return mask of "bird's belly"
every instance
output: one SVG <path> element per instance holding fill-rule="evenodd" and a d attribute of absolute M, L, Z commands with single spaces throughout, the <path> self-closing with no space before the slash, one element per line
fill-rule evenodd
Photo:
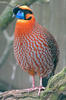
<path fill-rule="evenodd" d="M 14 52 L 16 59 L 22 68 L 24 70 L 28 72 L 29 74 L 34 75 L 36 73 L 38 73 L 39 76 L 45 77 L 50 73 L 52 72 L 53 67 L 52 58 L 51 60 L 51 55 L 49 55 L 49 51 L 50 52 L 44 45 L 42 49 L 41 46 L 38 45 L 37 47 L 35 41 L 31 42 L 25 41 L 20 40 L 22 39 L 17 38 L 14 42 Z"/>

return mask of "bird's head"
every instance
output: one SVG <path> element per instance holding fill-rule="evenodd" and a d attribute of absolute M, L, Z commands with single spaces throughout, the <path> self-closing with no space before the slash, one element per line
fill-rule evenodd
<path fill-rule="evenodd" d="M 34 15 L 32 11 L 33 10 L 29 8 L 29 7 L 25 5 L 23 6 L 18 6 L 13 9 L 13 12 L 17 19 L 16 25 L 16 29 L 17 28 L 23 32 L 20 33 L 30 33 L 32 30 L 35 24 L 35 19 Z"/>

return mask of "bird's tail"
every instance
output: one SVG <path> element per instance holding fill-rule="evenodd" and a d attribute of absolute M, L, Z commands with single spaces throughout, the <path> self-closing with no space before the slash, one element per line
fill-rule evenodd
<path fill-rule="evenodd" d="M 51 74 L 47 77 L 42 78 L 42 83 L 43 87 L 46 87 L 48 83 L 48 81 L 50 78 L 50 77 L 54 75 L 54 72 L 51 72 L 53 73 L 49 73 Z"/>

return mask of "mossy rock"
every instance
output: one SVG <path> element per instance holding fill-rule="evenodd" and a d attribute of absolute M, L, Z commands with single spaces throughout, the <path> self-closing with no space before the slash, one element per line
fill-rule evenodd
<path fill-rule="evenodd" d="M 48 82 L 48 84 L 45 90 L 41 95 L 41 100 L 66 100 L 66 69 L 65 67 L 62 71 L 52 77 L 51 78 Z"/>

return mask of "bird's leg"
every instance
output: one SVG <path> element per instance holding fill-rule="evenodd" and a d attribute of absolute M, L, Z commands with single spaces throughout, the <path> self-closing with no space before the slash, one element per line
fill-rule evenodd
<path fill-rule="evenodd" d="M 45 89 L 46 88 L 42 86 L 42 77 L 40 77 L 40 84 L 39 88 L 38 95 L 40 95 L 40 91 Z"/>
<path fill-rule="evenodd" d="M 32 87 L 35 88 L 35 78 L 36 77 L 32 76 Z"/>
<path fill-rule="evenodd" d="M 40 77 L 40 86 L 39 87 L 35 87 L 35 78 L 36 77 L 32 76 L 32 88 L 29 89 L 29 93 L 31 91 L 40 90 L 38 92 L 38 96 L 40 96 L 41 89 L 42 90 L 44 90 L 46 88 L 42 86 L 42 77 Z"/>
<path fill-rule="evenodd" d="M 44 90 L 46 88 L 42 86 L 42 77 L 40 77 L 40 86 L 39 87 L 35 87 L 35 78 L 36 77 L 32 76 L 32 88 L 25 89 L 24 88 L 22 92 L 28 92 L 28 93 L 36 90 L 40 90 L 38 92 L 38 96 L 40 96 L 41 89 L 42 90 Z"/>
<path fill-rule="evenodd" d="M 40 77 L 40 86 L 39 87 L 35 87 L 35 78 L 36 77 L 32 76 L 32 88 L 29 89 L 25 89 L 29 92 L 37 90 L 40 90 L 38 92 L 38 96 L 40 96 L 41 89 L 42 90 L 44 90 L 46 88 L 42 86 L 42 77 Z"/>
<path fill-rule="evenodd" d="M 42 86 L 42 77 L 40 77 L 40 86 Z"/>
<path fill-rule="evenodd" d="M 32 76 L 32 88 L 24 89 L 23 88 L 23 92 L 28 92 L 28 93 L 33 91 L 38 89 L 35 87 L 35 76 Z"/>

